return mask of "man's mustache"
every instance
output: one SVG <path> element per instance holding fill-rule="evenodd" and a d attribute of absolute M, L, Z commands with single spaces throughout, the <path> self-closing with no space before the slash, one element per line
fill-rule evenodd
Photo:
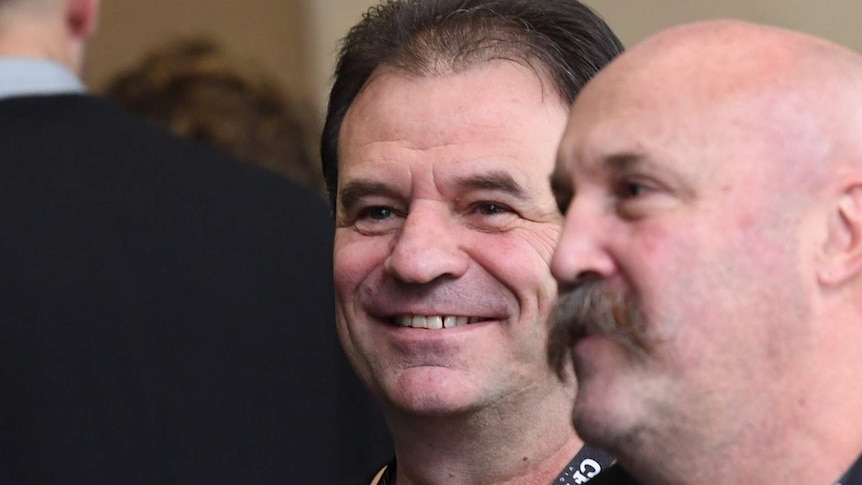
<path fill-rule="evenodd" d="M 579 339 L 589 335 L 606 335 L 616 340 L 637 354 L 644 355 L 649 348 L 645 332 L 645 316 L 636 298 L 628 285 L 616 285 L 612 287 L 604 280 L 596 276 L 588 276 L 581 279 L 571 286 L 562 288 L 551 316 L 551 324 L 548 353 L 549 363 L 561 379 L 565 379 L 567 363 L 570 359 L 571 349 Z"/>

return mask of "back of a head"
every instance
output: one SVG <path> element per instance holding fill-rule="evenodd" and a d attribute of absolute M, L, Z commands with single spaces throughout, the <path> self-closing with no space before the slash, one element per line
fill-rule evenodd
<path fill-rule="evenodd" d="M 41 34 L 49 33 L 46 31 L 55 27 L 48 27 L 52 22 L 52 17 L 58 17 L 62 6 L 61 0 L 0 0 L 0 45 L 11 40 L 19 35 L 19 31 L 27 30 L 31 35 L 37 32 Z M 10 54 L 5 49 L 0 54 Z M 60 23 L 56 23 L 56 28 L 60 27 Z M 13 39 L 18 43 L 19 39 Z M 33 28 L 38 25 L 38 29 Z"/>
<path fill-rule="evenodd" d="M 30 12 L 37 13 L 39 8 L 45 8 L 57 3 L 57 0 L 0 0 L 0 19 L 2 19 L 5 14 L 30 11 Z"/>
<path fill-rule="evenodd" d="M 231 58 L 214 42 L 204 38 L 188 38 L 169 43 L 153 51 L 135 66 L 121 73 L 108 84 L 105 94 L 138 115 L 169 127 L 177 135 L 214 146 L 242 160 L 271 169 L 318 191 L 323 191 L 322 179 L 317 165 L 308 154 L 304 127 L 289 99 L 275 80 L 256 65 Z"/>
<path fill-rule="evenodd" d="M 5 8 L 12 4 L 19 2 L 21 0 L 0 0 L 0 13 L 2 13 Z"/>
<path fill-rule="evenodd" d="M 581 87 L 600 69 L 623 50 L 622 44 L 602 19 L 586 6 L 574 0 L 389 0 L 370 9 L 342 41 L 321 142 L 323 172 L 333 208 L 337 189 L 338 138 L 342 121 L 353 101 L 376 70 L 385 66 L 420 76 L 431 76 L 463 71 L 473 66 L 497 59 L 511 60 L 526 65 L 553 82 L 552 90 L 567 104 L 571 104 Z"/>
<path fill-rule="evenodd" d="M 62 63 L 75 73 L 80 74 L 84 60 L 86 43 L 94 32 L 98 22 L 100 6 L 99 1 L 45 0 L 0 0 L 0 56 L 36 58 Z"/>

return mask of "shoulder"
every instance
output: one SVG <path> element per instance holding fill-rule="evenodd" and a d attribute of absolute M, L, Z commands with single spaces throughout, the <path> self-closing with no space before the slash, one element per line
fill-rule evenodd
<path fill-rule="evenodd" d="M 125 189 L 129 199 L 142 193 L 148 197 L 182 198 L 187 203 L 221 206 L 232 203 L 234 213 L 255 213 L 269 221 L 290 220 L 295 229 L 327 230 L 330 225 L 330 211 L 324 197 L 268 170 L 237 161 L 207 146 L 178 138 L 166 128 L 136 117 L 114 102 L 89 95 L 58 95 L 0 99 L 0 158 L 11 161 L 0 168 L 6 180 L 15 180 L 17 175 L 72 173 L 87 187 L 98 188 L 106 180 L 112 181 L 114 193 Z M 70 180 L 59 180 L 58 183 L 69 184 Z"/>

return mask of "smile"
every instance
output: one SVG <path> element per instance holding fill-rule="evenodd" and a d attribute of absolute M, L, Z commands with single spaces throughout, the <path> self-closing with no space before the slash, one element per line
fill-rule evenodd
<path fill-rule="evenodd" d="M 431 330 L 437 330 L 445 328 L 453 328 L 483 321 L 486 319 L 476 317 L 456 316 L 449 315 L 445 316 L 435 315 L 431 316 L 415 315 L 402 315 L 394 318 L 395 324 L 402 327 L 423 328 Z"/>

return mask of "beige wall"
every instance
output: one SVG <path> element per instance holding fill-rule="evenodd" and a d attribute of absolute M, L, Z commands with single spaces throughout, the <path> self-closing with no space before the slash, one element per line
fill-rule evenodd
<path fill-rule="evenodd" d="M 377 0 L 306 0 L 309 4 L 310 17 L 314 23 L 320 27 L 312 32 L 314 48 L 312 59 L 313 63 L 308 67 L 313 87 L 313 101 L 318 108 L 319 113 L 324 113 L 332 74 L 334 68 L 338 41 L 344 36 L 352 25 L 359 21 L 363 13 L 371 6 L 376 4 Z"/>
<path fill-rule="evenodd" d="M 583 0 L 599 12 L 618 34 L 627 46 L 659 30 L 676 24 L 704 19 L 726 17 L 776 25 L 812 33 L 845 45 L 862 52 L 862 33 L 858 26 L 858 20 L 862 14 L 862 3 L 858 0 L 827 0 L 823 1 L 801 0 L 730 0 L 712 1 L 690 0 Z"/>
<path fill-rule="evenodd" d="M 308 20 L 304 1 L 294 0 L 103 0 L 100 27 L 89 47 L 85 79 L 92 88 L 99 90 L 116 72 L 133 63 L 146 51 L 172 38 L 203 33 L 223 42 L 231 53 L 261 64 L 270 70 L 299 98 L 308 98 L 312 89 L 307 67 L 316 63 L 309 57 L 314 39 L 307 33 L 320 27 L 313 27 Z"/>
<path fill-rule="evenodd" d="M 175 35 L 208 32 L 225 42 L 234 53 L 261 63 L 281 79 L 297 101 L 307 106 L 306 111 L 318 126 L 325 106 L 337 41 L 375 0 L 103 0 L 103 19 L 100 31 L 91 44 L 87 82 L 97 90 L 118 70 L 128 65 L 149 48 Z M 784 26 L 820 35 L 862 52 L 862 31 L 855 25 L 862 16 L 862 1 L 856 0 L 727 0 L 717 1 L 683 0 L 584 0 L 605 18 L 628 46 L 663 27 L 704 18 L 731 17 Z"/>

